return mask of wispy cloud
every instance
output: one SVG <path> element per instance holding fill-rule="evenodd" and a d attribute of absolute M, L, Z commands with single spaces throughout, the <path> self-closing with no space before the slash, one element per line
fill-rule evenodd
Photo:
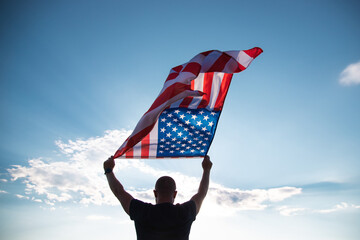
<path fill-rule="evenodd" d="M 62 159 L 58 161 L 48 160 L 41 158 L 33 159 L 29 160 L 27 166 L 15 165 L 8 169 L 13 181 L 22 180 L 25 185 L 25 192 L 26 196 L 37 195 L 39 203 L 42 197 L 43 202 L 52 206 L 60 202 L 72 202 L 80 204 L 115 205 L 119 204 L 117 200 L 110 191 L 103 173 L 102 166 L 102 160 L 111 155 L 118 146 L 131 132 L 124 130 L 115 130 L 113 131 L 106 131 L 104 136 L 92 138 L 85 140 L 80 139 L 66 142 L 60 141 L 55 141 L 62 154 Z M 216 207 L 219 213 L 234 212 L 234 210 L 263 210 L 273 203 L 282 201 L 291 197 L 302 193 L 302 189 L 288 186 L 276 188 L 244 190 L 232 188 L 228 188 L 215 182 L 211 182 L 209 191 L 204 208 L 211 207 L 213 210 L 208 212 L 216 213 Z M 129 160 L 123 159 L 117 162 L 115 172 L 120 173 L 135 171 L 147 176 L 156 177 L 163 175 L 169 175 L 173 177 L 178 184 L 179 188 L 178 202 L 189 200 L 192 195 L 196 192 L 200 179 L 177 172 L 153 168 L 144 161 L 140 160 Z M 129 191 L 134 197 L 153 202 L 154 199 L 152 189 L 137 189 L 131 186 L 127 186 Z"/>
<path fill-rule="evenodd" d="M 292 207 L 286 206 L 282 206 L 278 208 L 277 209 L 281 215 L 286 216 L 293 216 L 298 215 L 302 213 L 307 210 L 306 208 Z"/>
<path fill-rule="evenodd" d="M 360 209 L 360 207 L 359 205 L 351 204 L 345 202 L 341 202 L 343 203 L 338 204 L 333 207 L 329 209 L 325 209 L 313 211 L 315 212 L 324 214 L 336 212 L 344 210 L 359 209 Z"/>
<path fill-rule="evenodd" d="M 360 60 L 359 62 L 348 65 L 342 72 L 340 75 L 339 83 L 342 85 L 347 86 L 360 84 Z"/>

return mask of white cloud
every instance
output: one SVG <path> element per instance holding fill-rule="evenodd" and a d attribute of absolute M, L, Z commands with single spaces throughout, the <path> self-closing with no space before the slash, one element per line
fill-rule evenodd
<path fill-rule="evenodd" d="M 286 206 L 284 206 L 277 208 L 277 209 L 281 215 L 286 216 L 293 216 L 298 215 L 302 213 L 307 209 L 303 208 L 298 208 Z"/>
<path fill-rule="evenodd" d="M 6 179 L 0 179 L 0 182 L 4 182 L 5 183 L 9 181 Z"/>
<path fill-rule="evenodd" d="M 28 196 L 24 196 L 19 194 L 14 195 L 20 199 L 30 199 Z"/>
<path fill-rule="evenodd" d="M 348 65 L 342 72 L 340 75 L 339 83 L 344 86 L 355 85 L 360 84 L 360 60 L 359 62 L 352 64 Z"/>
<path fill-rule="evenodd" d="M 106 131 L 104 136 L 84 140 L 80 139 L 66 142 L 55 141 L 63 155 L 61 161 L 48 161 L 43 158 L 32 159 L 28 161 L 28 166 L 17 165 L 8 170 L 12 178 L 11 181 L 22 180 L 25 184 L 25 193 L 39 196 L 33 201 L 45 203 L 52 206 L 59 202 L 74 202 L 79 204 L 118 205 L 118 201 L 111 192 L 103 174 L 102 163 L 107 157 L 111 155 L 131 132 L 124 130 L 115 130 L 113 131 Z M 215 182 L 211 182 L 209 192 L 204 204 L 203 208 L 211 207 L 211 214 L 232 214 L 236 210 L 263 210 L 273 203 L 282 201 L 302 192 L 302 188 L 286 187 L 263 189 L 243 190 L 225 187 Z M 117 161 L 115 172 L 122 175 L 131 172 L 140 172 L 142 176 L 148 176 L 155 179 L 163 175 L 168 175 L 174 178 L 178 186 L 178 192 L 177 203 L 189 200 L 197 190 L 200 179 L 177 172 L 158 169 L 151 167 L 146 161 L 122 159 Z M 135 197 L 145 201 L 154 202 L 152 189 L 138 189 L 131 186 L 126 186 L 129 192 Z"/>
<path fill-rule="evenodd" d="M 334 206 L 333 208 L 327 209 L 317 210 L 313 212 L 315 212 L 324 214 L 331 213 L 343 210 L 358 209 L 360 208 L 360 206 L 354 204 L 350 204 L 345 202 L 341 202 L 341 203 Z"/>
<path fill-rule="evenodd" d="M 8 192 L 3 190 L 0 190 L 0 193 L 5 194 L 9 193 Z"/>

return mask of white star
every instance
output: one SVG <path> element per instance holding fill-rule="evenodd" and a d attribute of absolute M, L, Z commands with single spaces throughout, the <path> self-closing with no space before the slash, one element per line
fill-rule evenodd
<path fill-rule="evenodd" d="M 204 143 L 201 145 L 205 146 L 208 144 Z"/>
<path fill-rule="evenodd" d="M 195 148 L 198 150 L 200 150 L 200 147 Z"/>
<path fill-rule="evenodd" d="M 170 150 L 168 149 L 170 148 L 165 148 L 166 151 Z"/>
<path fill-rule="evenodd" d="M 160 145 L 160 148 L 164 148 L 165 146 L 164 145 Z"/>
<path fill-rule="evenodd" d="M 165 122 L 166 120 L 166 118 L 162 118 L 161 121 L 161 122 Z"/>
<path fill-rule="evenodd" d="M 174 153 L 173 149 L 172 151 L 171 149 L 170 153 Z"/>
<path fill-rule="evenodd" d="M 185 113 L 190 114 L 191 114 L 191 111 L 188 111 Z"/>
<path fill-rule="evenodd" d="M 206 151 L 202 150 L 200 152 L 202 153 Z"/>
<path fill-rule="evenodd" d="M 199 131 L 195 131 L 195 134 L 199 134 Z"/>
<path fill-rule="evenodd" d="M 202 131 L 206 131 L 207 130 L 205 126 L 204 128 L 203 126 Z"/>
<path fill-rule="evenodd" d="M 163 151 L 159 151 L 159 153 L 163 153 Z"/>
<path fill-rule="evenodd" d="M 179 151 L 180 149 L 181 148 L 176 148 L 176 151 Z"/>
<path fill-rule="evenodd" d="M 184 131 L 188 131 L 188 128 L 184 128 Z"/>
<path fill-rule="evenodd" d="M 201 121 L 197 121 L 197 126 L 201 126 L 202 122 Z"/>
<path fill-rule="evenodd" d="M 186 151 L 182 150 L 179 152 L 183 154 L 183 153 Z"/>
<path fill-rule="evenodd" d="M 195 126 L 191 126 L 191 129 L 195 129 Z"/>
<path fill-rule="evenodd" d="M 209 132 L 207 132 L 207 135 L 211 135 L 211 133 Z"/>
<path fill-rule="evenodd" d="M 171 139 L 173 140 L 171 141 L 176 141 L 176 137 L 175 137 Z"/>
<path fill-rule="evenodd" d="M 184 147 L 187 145 L 185 144 L 180 145 L 183 147 Z"/>
<path fill-rule="evenodd" d="M 199 113 L 202 115 L 204 112 L 202 109 Z"/>
<path fill-rule="evenodd" d="M 167 133 L 166 136 L 170 138 L 171 137 L 171 133 Z"/>
<path fill-rule="evenodd" d="M 178 119 L 174 118 L 173 120 L 174 122 L 178 122 Z"/>
<path fill-rule="evenodd" d="M 190 140 L 187 142 L 191 144 L 192 142 L 192 140 Z"/>
<path fill-rule="evenodd" d="M 168 112 L 166 111 L 165 109 L 163 112 L 164 114 Z"/>
<path fill-rule="evenodd" d="M 183 127 L 183 124 L 181 123 L 178 124 L 179 127 Z"/>
<path fill-rule="evenodd" d="M 172 123 L 170 122 L 168 122 L 167 125 L 169 127 L 171 127 Z"/>
<path fill-rule="evenodd" d="M 191 123 L 189 122 L 191 121 L 187 120 L 185 122 L 187 125 Z"/>
<path fill-rule="evenodd" d="M 166 129 L 165 128 L 161 128 L 161 132 L 165 132 Z"/>
<path fill-rule="evenodd" d="M 190 152 L 192 153 L 196 150 L 191 149 Z"/>
<path fill-rule="evenodd" d="M 172 131 L 175 132 L 178 130 L 175 126 L 173 129 L 172 127 Z"/>
<path fill-rule="evenodd" d="M 163 138 L 159 140 L 162 142 L 165 142 L 165 139 Z"/>
<path fill-rule="evenodd" d="M 211 121 L 208 125 L 211 127 L 214 125 L 213 121 L 212 123 Z"/>
<path fill-rule="evenodd" d="M 183 133 L 181 131 L 180 133 L 179 131 L 178 136 L 181 137 Z"/>
<path fill-rule="evenodd" d="M 178 141 L 177 144 L 181 144 L 181 141 Z"/>
<path fill-rule="evenodd" d="M 193 136 L 193 133 L 190 132 L 189 135 L 192 136 Z"/>
<path fill-rule="evenodd" d="M 175 148 L 177 146 L 175 145 L 171 145 L 171 148 Z"/>
<path fill-rule="evenodd" d="M 209 118 L 209 116 L 204 116 L 204 120 L 206 120 L 206 122 Z"/>
<path fill-rule="evenodd" d="M 177 114 L 181 111 L 178 110 L 173 111 Z"/>
<path fill-rule="evenodd" d="M 170 142 L 166 142 L 165 144 L 170 145 Z"/>
<path fill-rule="evenodd" d="M 186 135 L 183 139 L 185 142 L 187 139 Z"/>
<path fill-rule="evenodd" d="M 180 119 L 182 119 L 186 116 L 183 114 L 181 116 L 180 114 Z"/>
<path fill-rule="evenodd" d="M 192 115 L 192 117 L 191 118 L 195 120 L 197 117 L 196 115 Z"/>
<path fill-rule="evenodd" d="M 170 112 L 169 114 L 166 115 L 169 117 L 169 118 L 173 116 Z"/>
<path fill-rule="evenodd" d="M 217 114 L 215 112 L 211 112 L 211 115 L 215 116 Z"/>
<path fill-rule="evenodd" d="M 190 149 L 190 146 L 187 146 L 186 149 Z"/>

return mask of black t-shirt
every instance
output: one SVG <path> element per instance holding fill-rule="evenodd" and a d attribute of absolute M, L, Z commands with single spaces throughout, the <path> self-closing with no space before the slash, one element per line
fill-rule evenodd
<path fill-rule="evenodd" d="M 155 205 L 149 203 L 145 203 L 136 199 L 133 199 L 130 204 L 130 218 L 135 221 L 135 226 L 138 240 L 188 240 L 191 226 L 196 217 L 196 206 L 194 201 L 189 201 L 182 204 L 163 203 Z"/>

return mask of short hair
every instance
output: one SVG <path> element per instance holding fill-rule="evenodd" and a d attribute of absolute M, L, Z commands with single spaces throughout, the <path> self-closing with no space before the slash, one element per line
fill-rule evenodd
<path fill-rule="evenodd" d="M 171 194 L 176 191 L 176 184 L 173 178 L 172 178 L 168 176 L 161 176 L 156 182 L 155 186 L 155 190 L 161 194 Z"/>

